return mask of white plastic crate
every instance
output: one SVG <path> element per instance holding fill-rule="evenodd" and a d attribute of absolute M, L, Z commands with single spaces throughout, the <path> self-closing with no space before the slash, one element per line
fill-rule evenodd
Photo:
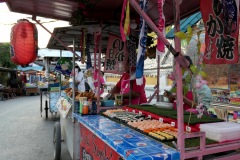
<path fill-rule="evenodd" d="M 206 132 L 206 137 L 213 140 L 220 142 L 226 141 L 229 140 L 233 140 L 240 139 L 240 124 L 236 123 L 228 122 L 217 122 L 215 123 L 211 123 L 201 124 L 200 127 L 200 131 L 202 131 Z"/>

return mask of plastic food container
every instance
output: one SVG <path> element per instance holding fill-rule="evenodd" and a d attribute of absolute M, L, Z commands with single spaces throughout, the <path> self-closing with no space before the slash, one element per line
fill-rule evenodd
<path fill-rule="evenodd" d="M 213 140 L 220 142 L 226 141 L 229 140 L 235 140 L 240 139 L 240 124 L 236 123 L 228 122 L 218 122 L 216 123 L 211 123 L 201 124 L 200 127 L 200 131 L 202 131 L 206 132 L 206 137 Z"/>
<path fill-rule="evenodd" d="M 114 100 L 103 100 L 105 101 L 101 101 L 101 106 L 106 107 L 113 107 L 114 105 Z"/>
<path fill-rule="evenodd" d="M 172 103 L 162 102 L 156 102 L 155 106 L 158 108 L 169 109 L 173 109 L 173 104 Z"/>

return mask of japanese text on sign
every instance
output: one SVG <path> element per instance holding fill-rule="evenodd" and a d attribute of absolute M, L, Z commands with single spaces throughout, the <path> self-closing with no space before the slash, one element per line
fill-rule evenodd
<path fill-rule="evenodd" d="M 238 25 L 238 5 L 239 7 L 238 1 L 234 0 L 225 1 L 213 0 L 201 0 L 201 8 L 203 20 L 205 24 L 206 33 L 205 34 L 205 42 L 206 46 L 204 55 L 204 63 L 213 64 L 218 64 L 227 63 L 229 64 L 238 62 Z"/>
<path fill-rule="evenodd" d="M 127 52 L 125 43 L 123 42 L 122 41 L 120 37 L 113 35 L 109 35 L 108 45 L 107 48 L 105 62 L 105 69 L 104 69 L 106 73 L 109 73 L 122 74 L 124 70 L 124 66 L 126 65 L 128 57 L 128 53 Z"/>

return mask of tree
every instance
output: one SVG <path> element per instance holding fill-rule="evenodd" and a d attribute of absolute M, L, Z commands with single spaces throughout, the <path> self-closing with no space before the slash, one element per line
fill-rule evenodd
<path fill-rule="evenodd" d="M 17 67 L 17 65 L 12 62 L 10 58 L 10 43 L 0 43 L 0 65 L 3 65 L 1 66 L 7 68 L 16 69 Z"/>

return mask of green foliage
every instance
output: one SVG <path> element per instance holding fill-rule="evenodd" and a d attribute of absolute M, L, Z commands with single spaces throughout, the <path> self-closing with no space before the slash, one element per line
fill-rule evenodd
<path fill-rule="evenodd" d="M 197 67 L 193 65 L 192 66 L 191 64 L 190 69 L 194 75 L 197 75 L 199 71 Z"/>
<path fill-rule="evenodd" d="M 17 67 L 17 65 L 12 62 L 10 58 L 10 43 L 1 43 L 0 46 L 0 63 L 1 67 L 9 68 L 12 69 L 16 69 Z"/>
<path fill-rule="evenodd" d="M 183 90 L 183 94 L 185 97 L 188 92 L 189 90 L 189 85 L 184 85 L 182 86 Z M 169 91 L 172 93 L 176 93 L 177 92 L 177 88 L 175 87 L 174 87 Z"/>
<path fill-rule="evenodd" d="M 201 76 L 204 78 L 208 77 L 207 76 L 206 72 L 200 71 L 199 74 Z"/>
<path fill-rule="evenodd" d="M 184 40 L 184 38 L 187 42 L 187 44 L 189 44 L 191 39 L 192 39 L 193 34 L 192 29 L 189 25 L 186 32 L 187 33 L 182 32 L 182 31 L 175 33 L 175 36 L 182 40 Z"/>

